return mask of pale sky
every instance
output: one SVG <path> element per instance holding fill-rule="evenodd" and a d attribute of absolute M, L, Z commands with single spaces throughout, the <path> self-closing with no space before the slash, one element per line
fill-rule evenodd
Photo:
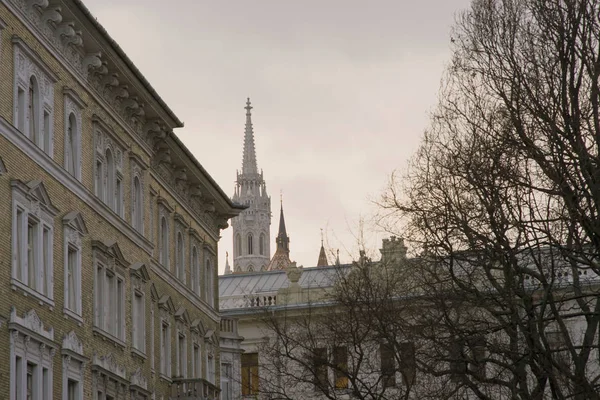
<path fill-rule="evenodd" d="M 219 1 L 197 0 L 86 0 L 85 4 L 123 49 L 179 118 L 186 124 L 175 132 L 230 197 L 233 193 L 236 170 L 241 169 L 246 97 L 251 97 L 258 167 L 262 169 L 272 201 L 271 248 L 274 253 L 279 215 L 279 192 L 283 192 L 284 211 L 290 243 L 290 258 L 305 267 L 316 266 L 320 244 L 320 229 L 324 228 L 326 249 L 340 249 L 341 262 L 350 262 L 358 252 L 357 237 L 361 217 L 365 220 L 364 239 L 372 257 L 378 258 L 382 238 L 388 235 L 369 223 L 374 210 L 373 200 L 379 197 L 393 171 L 403 171 L 419 143 L 437 99 L 441 76 L 450 59 L 450 30 L 457 12 L 468 7 L 470 0 L 313 0 L 295 1 L 287 0 Z M 219 271 L 224 271 L 226 251 L 232 252 L 232 229 L 223 230 L 219 248 Z"/>

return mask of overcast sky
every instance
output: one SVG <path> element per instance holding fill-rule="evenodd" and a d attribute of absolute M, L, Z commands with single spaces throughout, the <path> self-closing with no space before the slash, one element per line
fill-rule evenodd
<path fill-rule="evenodd" d="M 362 216 L 367 222 L 364 236 L 370 251 L 376 251 L 384 234 L 368 223 L 374 208 L 372 201 L 380 195 L 393 170 L 402 171 L 417 147 L 437 99 L 441 75 L 450 58 L 450 30 L 457 12 L 468 6 L 470 0 L 317 0 L 292 1 L 288 0 L 219 1 L 197 0 L 85 0 L 86 5 L 129 56 L 179 118 L 185 122 L 185 128 L 174 131 L 226 192 L 232 196 L 237 169 L 241 169 L 246 97 L 251 97 L 258 166 L 262 169 L 272 200 L 271 248 L 274 253 L 279 215 L 279 192 L 283 192 L 284 210 L 291 248 L 290 258 L 307 267 L 316 265 L 320 244 L 320 228 L 324 229 L 327 249 L 340 249 L 341 262 L 350 262 L 357 253 L 358 222 Z M 232 252 L 232 232 L 230 228 L 223 231 L 219 247 L 219 270 L 223 272 L 226 251 Z"/>

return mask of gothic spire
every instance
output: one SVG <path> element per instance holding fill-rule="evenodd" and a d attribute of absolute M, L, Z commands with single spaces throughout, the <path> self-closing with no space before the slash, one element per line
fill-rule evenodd
<path fill-rule="evenodd" d="M 246 109 L 246 119 L 244 139 L 243 161 L 242 170 L 242 174 L 257 174 L 258 172 L 256 157 L 254 136 L 252 123 L 251 116 L 251 111 L 253 107 L 251 105 L 250 98 L 248 98 L 245 109 Z"/>
<path fill-rule="evenodd" d="M 318 261 L 317 263 L 317 267 L 324 266 L 328 266 L 328 262 L 326 254 L 323 243 L 323 232 L 321 228 L 321 246 Z"/>
<path fill-rule="evenodd" d="M 276 240 L 277 247 L 274 255 L 269 264 L 268 270 L 282 270 L 288 267 L 291 263 L 289 256 L 289 238 L 287 235 L 285 224 L 282 202 L 281 200 L 280 222 L 279 225 L 279 231 Z"/>
<path fill-rule="evenodd" d="M 224 274 L 227 275 L 232 273 L 228 258 L 228 252 L 226 252 L 226 259 L 225 270 Z"/>

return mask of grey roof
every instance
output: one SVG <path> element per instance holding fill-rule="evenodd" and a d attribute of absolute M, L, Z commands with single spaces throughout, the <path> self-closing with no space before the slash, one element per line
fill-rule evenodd
<path fill-rule="evenodd" d="M 234 303 L 225 300 L 235 298 L 242 298 L 249 295 L 275 293 L 282 288 L 286 288 L 290 285 L 285 271 L 277 270 L 274 271 L 265 271 L 237 274 L 223 275 L 219 276 L 219 296 L 221 300 L 222 308 L 230 308 Z M 349 269 L 351 265 L 347 265 L 304 268 L 298 284 L 303 288 L 320 288 L 331 287 L 340 273 L 345 274 Z"/>

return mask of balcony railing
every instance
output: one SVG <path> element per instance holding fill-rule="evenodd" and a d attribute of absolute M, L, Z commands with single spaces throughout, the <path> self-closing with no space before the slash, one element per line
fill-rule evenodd
<path fill-rule="evenodd" d="M 171 393 L 170 400 L 219 400 L 220 389 L 213 384 L 203 379 L 199 378 L 191 379 L 173 378 L 173 382 L 171 386 Z"/>

